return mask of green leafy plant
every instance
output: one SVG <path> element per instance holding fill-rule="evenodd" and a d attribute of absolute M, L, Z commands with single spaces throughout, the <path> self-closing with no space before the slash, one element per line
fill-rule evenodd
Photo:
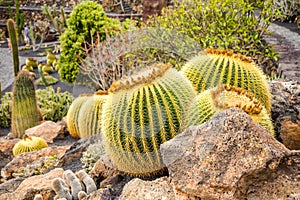
<path fill-rule="evenodd" d="M 206 49 L 190 60 L 182 67 L 181 72 L 185 76 L 190 80 L 199 93 L 205 90 L 219 85 L 226 84 L 242 88 L 254 94 L 257 99 L 266 107 L 268 113 L 272 112 L 271 111 L 271 95 L 268 86 L 266 77 L 260 69 L 261 68 L 257 67 L 252 59 L 241 54 L 234 54 L 232 50 Z"/>
<path fill-rule="evenodd" d="M 39 106 L 44 120 L 50 120 L 55 122 L 60 120 L 65 116 L 67 115 L 68 110 L 72 103 L 74 99 L 73 95 L 70 93 L 66 91 L 67 92 L 61 92 L 59 87 L 56 91 L 50 86 L 45 89 L 40 89 L 36 90 L 36 92 L 38 103 Z"/>
<path fill-rule="evenodd" d="M 252 58 L 262 67 L 264 72 L 269 75 L 275 71 L 274 64 L 278 59 L 278 53 L 273 50 L 271 46 L 265 43 L 263 39 L 263 35 L 269 32 L 266 30 L 276 16 L 280 15 L 279 9 L 273 6 L 273 0 L 268 0 L 264 1 L 259 11 L 256 5 L 244 0 L 233 1 L 229 0 L 212 0 L 208 1 L 188 0 L 184 0 L 180 3 L 176 4 L 171 8 L 167 8 L 163 10 L 162 16 L 152 19 L 149 24 L 155 27 L 161 27 L 172 30 L 176 30 L 187 35 L 199 43 L 204 48 L 210 48 L 233 49 L 236 53 L 241 53 Z M 269 62 L 270 62 L 274 65 L 270 65 Z"/>
<path fill-rule="evenodd" d="M 109 90 L 109 94 L 103 108 L 101 123 L 101 132 L 104 136 L 105 144 L 105 149 L 110 156 L 115 166 L 121 171 L 137 175 L 149 175 L 163 170 L 164 166 L 160 156 L 159 147 L 162 143 L 172 138 L 182 130 L 182 124 L 186 110 L 192 99 L 196 96 L 196 92 L 190 82 L 181 74 L 175 69 L 170 67 L 170 65 L 160 64 L 155 64 L 150 67 L 142 69 L 128 77 L 124 77 L 120 80 L 114 82 Z"/>
<path fill-rule="evenodd" d="M 61 79 L 73 84 L 76 79 L 79 70 L 80 58 L 84 58 L 83 50 L 84 42 L 90 43 L 92 38 L 95 37 L 97 32 L 100 34 L 100 41 L 104 41 L 108 35 L 113 35 L 120 31 L 120 22 L 116 20 L 111 19 L 107 17 L 101 5 L 91 1 L 82 1 L 80 4 L 76 5 L 70 14 L 67 20 L 67 27 L 63 33 L 60 38 L 62 50 L 61 55 L 59 59 L 59 63 L 60 67 L 59 72 Z"/>

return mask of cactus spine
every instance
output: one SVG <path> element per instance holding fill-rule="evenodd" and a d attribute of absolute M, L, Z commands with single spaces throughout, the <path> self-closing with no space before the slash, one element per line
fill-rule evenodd
<path fill-rule="evenodd" d="M 190 101 L 196 96 L 196 92 L 190 82 L 181 74 L 176 69 L 172 69 L 169 65 L 160 64 L 156 64 L 137 73 L 114 82 L 109 90 L 109 95 L 103 107 L 101 131 L 104 135 L 105 147 L 116 167 L 121 171 L 136 175 L 147 175 L 161 171 L 164 167 L 159 150 L 159 145 L 172 138 L 181 131 L 183 118 Z"/>
<path fill-rule="evenodd" d="M 7 23 L 7 27 L 9 34 L 9 38 L 11 43 L 12 53 L 13 58 L 14 70 L 15 76 L 17 76 L 19 69 L 19 55 L 18 44 L 17 33 L 15 28 L 15 24 L 13 19 L 8 19 Z"/>
<path fill-rule="evenodd" d="M 33 78 L 27 70 L 21 70 L 15 80 L 13 88 L 12 107 L 12 121 L 11 129 L 13 137 L 22 138 L 26 129 L 30 128 L 37 125 L 40 117 L 40 112 L 37 103 L 35 92 L 35 87 Z"/>
<path fill-rule="evenodd" d="M 79 129 L 79 122 L 78 118 L 80 110 L 82 106 L 91 96 L 91 94 L 82 94 L 73 101 L 69 109 L 66 117 L 67 125 L 70 135 L 74 137 L 75 138 L 80 138 Z"/>
<path fill-rule="evenodd" d="M 47 142 L 43 139 L 39 137 L 31 136 L 33 137 L 26 137 L 22 140 L 21 140 L 14 145 L 13 150 L 13 155 L 15 156 L 22 153 L 36 151 L 34 150 L 39 150 L 43 148 L 48 147 Z"/>
<path fill-rule="evenodd" d="M 197 56 L 193 58 L 187 63 L 182 67 L 181 71 L 192 83 L 198 92 L 201 92 L 209 88 L 224 84 L 226 84 L 242 88 L 254 94 L 257 99 L 266 107 L 268 113 L 270 114 L 271 110 L 271 95 L 268 86 L 266 78 L 263 73 L 254 63 L 251 59 L 240 54 L 235 54 L 230 50 L 206 49 L 205 52 L 202 52 Z"/>
<path fill-rule="evenodd" d="M 198 95 L 197 96 L 192 104 L 188 113 L 188 117 L 186 118 L 185 127 L 193 125 L 199 125 L 207 121 L 217 114 L 226 109 L 234 107 L 238 107 L 245 111 L 253 120 L 269 130 L 273 136 L 275 136 L 272 121 L 265 108 L 255 97 L 254 95 L 250 93 L 243 89 L 237 87 L 226 85 L 222 85 L 211 89 L 206 90 Z"/>
<path fill-rule="evenodd" d="M 81 107 L 78 116 L 79 125 L 78 126 L 79 131 L 78 134 L 80 138 L 90 137 L 96 134 L 99 134 L 101 130 L 101 118 L 102 108 L 105 101 L 108 93 L 104 91 L 98 91 L 85 102 Z"/>

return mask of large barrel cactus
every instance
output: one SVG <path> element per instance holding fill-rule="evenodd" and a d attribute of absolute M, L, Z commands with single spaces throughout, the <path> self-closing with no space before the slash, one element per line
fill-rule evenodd
<path fill-rule="evenodd" d="M 80 138 L 79 133 L 79 123 L 78 118 L 80 110 L 82 106 L 92 95 L 93 94 L 83 94 L 79 96 L 72 102 L 72 103 L 69 109 L 66 117 L 67 127 L 70 134 L 72 136 L 75 138 Z"/>
<path fill-rule="evenodd" d="M 78 134 L 80 138 L 90 137 L 101 132 L 101 120 L 102 108 L 105 101 L 107 97 L 107 91 L 97 91 L 94 95 L 87 99 L 85 103 L 81 106 L 78 116 L 78 122 L 79 122 L 78 126 L 78 130 L 79 130 Z"/>
<path fill-rule="evenodd" d="M 164 167 L 159 150 L 160 144 L 172 138 L 182 130 L 182 122 L 185 114 L 190 102 L 196 96 L 196 92 L 190 82 L 181 74 L 177 70 L 172 68 L 168 65 L 160 64 L 156 64 L 148 68 L 145 68 L 129 77 L 127 77 L 113 83 L 109 90 L 109 94 L 103 108 L 101 129 L 105 139 L 106 149 L 115 165 L 121 171 L 135 175 L 149 175 L 161 171 Z"/>
<path fill-rule="evenodd" d="M 201 92 L 205 90 L 219 85 L 226 84 L 242 88 L 254 94 L 257 99 L 265 106 L 268 113 L 270 114 L 271 110 L 271 95 L 268 87 L 266 78 L 262 71 L 259 69 L 251 59 L 240 54 L 235 54 L 230 50 L 208 49 L 202 52 L 190 60 L 182 67 L 181 72 L 183 74 L 190 80 L 198 92 Z"/>
<path fill-rule="evenodd" d="M 253 120 L 269 130 L 274 137 L 275 135 L 274 130 L 271 118 L 267 112 L 264 106 L 256 99 L 254 95 L 248 92 L 244 89 L 232 86 L 226 85 L 222 85 L 211 89 L 206 90 L 203 92 L 197 95 L 192 104 L 190 104 L 190 109 L 187 116 L 185 123 L 185 127 L 193 125 L 199 125 L 207 121 L 217 114 L 226 109 L 234 107 L 238 107 L 245 111 Z"/>
<path fill-rule="evenodd" d="M 35 92 L 35 87 L 33 78 L 27 70 L 21 70 L 15 80 L 13 88 L 12 107 L 11 131 L 13 136 L 19 138 L 23 138 L 26 129 L 30 128 L 37 125 L 40 118 L 40 111 L 38 107 Z"/>

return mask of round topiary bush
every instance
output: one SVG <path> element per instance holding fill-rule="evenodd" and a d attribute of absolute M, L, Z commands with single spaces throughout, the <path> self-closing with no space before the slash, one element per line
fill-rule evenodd
<path fill-rule="evenodd" d="M 63 33 L 60 38 L 62 50 L 61 55 L 59 59 L 59 74 L 61 79 L 70 83 L 74 83 L 76 79 L 77 75 L 79 71 L 79 65 L 82 60 L 85 57 L 83 48 L 85 42 L 91 44 L 92 38 L 96 39 L 97 33 L 100 37 L 100 41 L 104 41 L 108 35 L 113 35 L 120 30 L 120 22 L 116 20 L 108 18 L 105 13 L 101 5 L 91 1 L 84 1 L 74 7 L 73 11 L 71 12 L 67 21 L 67 27 Z"/>

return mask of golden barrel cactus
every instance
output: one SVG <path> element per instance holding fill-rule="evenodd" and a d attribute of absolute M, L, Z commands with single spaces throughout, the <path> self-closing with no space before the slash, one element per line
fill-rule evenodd
<path fill-rule="evenodd" d="M 246 90 L 254 94 L 257 99 L 264 105 L 269 115 L 271 111 L 271 96 L 265 75 L 263 73 L 255 64 L 251 58 L 244 56 L 240 54 L 235 54 L 230 50 L 206 49 L 205 51 L 201 52 L 196 56 L 187 62 L 181 69 L 181 73 L 189 79 L 199 93 L 205 90 L 219 85 L 226 84 L 241 88 Z"/>
<path fill-rule="evenodd" d="M 162 143 L 169 140 L 182 131 L 182 123 L 190 102 L 196 96 L 196 92 L 190 82 L 181 74 L 177 70 L 172 68 L 168 65 L 160 64 L 156 64 L 148 68 L 145 68 L 138 72 L 113 83 L 109 90 L 109 94 L 103 107 L 101 131 L 105 140 L 106 150 L 110 155 L 113 162 L 118 169 L 127 173 L 135 175 L 149 175 L 160 171 L 165 168 L 161 158 L 159 148 Z"/>

